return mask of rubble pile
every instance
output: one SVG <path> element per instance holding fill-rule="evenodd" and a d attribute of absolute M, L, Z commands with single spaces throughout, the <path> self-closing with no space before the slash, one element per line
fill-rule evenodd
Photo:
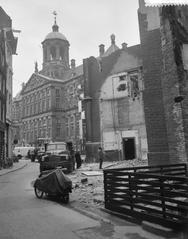
<path fill-rule="evenodd" d="M 69 176 L 72 181 L 73 184 L 72 201 L 76 203 L 79 203 L 86 208 L 89 207 L 94 206 L 99 208 L 103 206 L 104 204 L 104 198 L 103 177 L 103 170 L 99 170 L 99 164 L 97 163 L 86 163 L 82 165 L 80 169 L 77 169 L 72 173 Z M 103 163 L 103 169 L 107 168 L 111 169 L 112 168 L 118 168 L 142 166 L 146 166 L 148 161 L 144 160 L 139 160 L 135 159 L 135 160 L 122 161 L 106 162 Z"/>

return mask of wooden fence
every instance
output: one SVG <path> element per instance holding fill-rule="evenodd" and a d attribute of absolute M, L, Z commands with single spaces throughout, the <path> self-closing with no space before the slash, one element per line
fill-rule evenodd
<path fill-rule="evenodd" d="M 188 209 L 188 181 L 186 164 L 174 164 L 172 165 L 164 165 L 149 167 L 141 167 L 117 169 L 108 169 L 104 170 L 104 182 L 105 204 L 105 208 L 125 215 L 135 217 L 140 220 L 146 220 L 169 227 L 178 228 L 187 224 L 188 226 L 188 219 L 187 215 Z"/>

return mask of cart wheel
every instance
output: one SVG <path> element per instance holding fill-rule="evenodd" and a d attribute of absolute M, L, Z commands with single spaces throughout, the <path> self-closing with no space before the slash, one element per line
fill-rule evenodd
<path fill-rule="evenodd" d="M 41 199 L 43 196 L 44 192 L 41 191 L 35 187 L 34 189 L 36 197 Z"/>
<path fill-rule="evenodd" d="M 67 194 L 63 196 L 63 203 L 67 204 L 69 201 L 69 194 Z"/>

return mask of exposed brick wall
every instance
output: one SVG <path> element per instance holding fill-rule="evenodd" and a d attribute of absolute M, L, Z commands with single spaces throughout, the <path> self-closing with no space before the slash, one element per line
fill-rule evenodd
<path fill-rule="evenodd" d="M 161 38 L 163 43 L 162 47 L 163 61 L 163 93 L 164 97 L 165 113 L 167 121 L 168 135 L 170 158 L 170 163 L 186 162 L 187 160 L 188 129 L 187 121 L 188 115 L 187 107 L 188 105 L 187 95 L 188 91 L 187 76 L 187 72 L 183 68 L 182 56 L 181 51 L 181 45 L 187 40 L 188 42 L 188 34 L 186 37 L 186 28 L 183 27 L 184 24 L 188 23 L 188 20 L 186 23 L 184 16 L 183 19 L 182 25 L 179 24 L 179 16 L 182 15 L 185 9 L 183 7 L 179 8 L 171 7 L 167 7 L 162 9 L 161 20 Z M 181 103 L 175 103 L 174 98 L 181 95 L 185 98 Z"/>
<path fill-rule="evenodd" d="M 144 103 L 145 117 L 148 141 L 149 153 L 149 164 L 174 163 L 187 162 L 188 144 L 188 101 L 187 97 L 188 89 L 188 74 L 183 68 L 181 49 L 183 43 L 188 43 L 188 33 L 186 29 L 188 24 L 187 7 L 163 7 L 160 11 L 160 26 L 152 30 L 147 30 L 147 23 L 148 17 L 144 14 L 139 13 L 140 33 L 142 50 L 144 79 L 145 86 L 144 97 Z M 175 103 L 174 98 L 180 95 L 185 99 L 180 103 Z"/>
<path fill-rule="evenodd" d="M 160 29 L 156 29 L 147 31 L 147 27 L 146 16 L 145 14 L 138 13 L 139 19 L 140 33 L 142 52 L 143 65 L 144 81 L 145 89 L 143 93 L 144 106 L 146 129 L 147 133 L 148 147 L 148 157 L 149 165 L 162 164 L 169 163 L 169 150 L 167 136 L 167 132 L 163 101 L 163 95 L 161 82 L 162 78 L 161 74 L 162 64 L 161 40 L 160 35 Z"/>

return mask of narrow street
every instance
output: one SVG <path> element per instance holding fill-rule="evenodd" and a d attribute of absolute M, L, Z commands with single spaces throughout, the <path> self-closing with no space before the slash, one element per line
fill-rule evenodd
<path fill-rule="evenodd" d="M 101 239 L 105 238 L 122 239 L 159 239 L 164 237 L 157 236 L 145 231 L 138 225 L 126 221 L 115 219 L 110 214 L 108 218 L 113 220 L 96 220 L 74 210 L 71 206 L 71 201 L 76 199 L 74 195 L 70 195 L 70 205 L 64 205 L 58 202 L 45 199 L 36 199 L 31 183 L 37 176 L 39 172 L 38 165 L 37 163 L 28 162 L 28 165 L 24 168 L 6 175 L 0 176 L 0 239 L 28 239 L 49 238 L 58 239 L 62 238 L 67 239 L 81 238 L 85 239 L 89 238 L 92 239 L 97 238 Z"/>
<path fill-rule="evenodd" d="M 99 222 L 82 215 L 74 211 L 49 200 L 40 200 L 35 197 L 31 182 L 38 174 L 38 164 L 30 164 L 28 167 L 13 173 L 0 177 L 0 238 L 2 239 L 9 238 L 7 239 L 38 238 L 42 239 L 61 238 L 79 238 L 76 232 L 81 229 L 86 228 L 99 226 Z"/>

